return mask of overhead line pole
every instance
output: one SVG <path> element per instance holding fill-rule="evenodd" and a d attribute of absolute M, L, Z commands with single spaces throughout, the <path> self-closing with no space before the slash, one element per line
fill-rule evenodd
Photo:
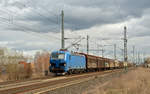
<path fill-rule="evenodd" d="M 136 64 L 138 64 L 138 51 L 136 51 Z"/>
<path fill-rule="evenodd" d="M 117 59 L 116 56 L 116 44 L 114 44 L 114 59 L 116 60 Z"/>
<path fill-rule="evenodd" d="M 135 63 L 135 46 L 133 46 L 133 63 Z"/>
<path fill-rule="evenodd" d="M 64 32 L 64 11 L 62 9 L 61 14 L 62 20 L 61 33 L 61 49 L 65 49 L 65 45 Z"/>
<path fill-rule="evenodd" d="M 145 51 L 143 54 L 143 60 L 145 63 Z"/>
<path fill-rule="evenodd" d="M 138 52 L 138 66 L 140 63 L 140 52 Z"/>
<path fill-rule="evenodd" d="M 104 48 L 102 46 L 102 57 L 104 57 Z"/>
<path fill-rule="evenodd" d="M 89 36 L 87 34 L 87 54 L 89 54 Z"/>
<path fill-rule="evenodd" d="M 127 50 L 127 29 L 125 25 L 124 30 L 124 61 L 127 62 L 128 61 Z"/>

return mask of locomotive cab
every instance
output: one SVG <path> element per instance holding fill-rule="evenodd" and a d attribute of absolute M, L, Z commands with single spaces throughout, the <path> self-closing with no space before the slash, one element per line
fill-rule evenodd
<path fill-rule="evenodd" d="M 51 64 L 50 68 L 50 72 L 57 73 L 61 73 L 66 72 L 67 56 L 67 53 L 63 52 L 65 51 L 60 51 L 58 52 L 54 52 L 51 54 L 50 61 L 50 66 Z"/>

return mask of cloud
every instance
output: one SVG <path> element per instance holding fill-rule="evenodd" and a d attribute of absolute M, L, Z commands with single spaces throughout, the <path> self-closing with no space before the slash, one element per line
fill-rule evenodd
<path fill-rule="evenodd" d="M 65 37 L 76 38 L 67 40 L 66 41 L 66 46 L 69 46 L 73 41 L 77 40 L 78 36 L 86 37 L 87 33 L 90 37 L 90 45 L 91 49 L 96 48 L 98 43 L 103 45 L 108 44 L 113 44 L 117 43 L 118 47 L 123 48 L 123 28 L 126 24 L 127 28 L 129 53 L 131 52 L 133 44 L 136 46 L 137 50 L 142 51 L 146 51 L 144 52 L 150 53 L 149 46 L 150 46 L 148 42 L 150 34 L 149 30 L 150 20 L 150 0 L 143 0 L 139 1 L 135 0 L 107 0 L 109 1 L 103 0 L 2 0 L 0 3 L 0 15 L 1 13 L 0 22 L 0 44 L 14 49 L 30 51 L 43 49 L 52 50 L 56 50 L 60 48 L 60 39 L 61 17 L 60 15 L 63 8 L 64 12 Z M 79 50 L 85 52 L 86 46 L 86 41 L 85 39 L 80 42 L 81 46 Z M 112 53 L 112 47 L 106 47 L 106 54 Z M 73 47 L 69 49 L 74 51 Z M 118 50 L 119 55 L 122 53 Z"/>
<path fill-rule="evenodd" d="M 113 0 L 109 1 L 99 0 L 81 0 L 75 0 L 77 1 L 71 0 L 57 0 L 53 1 L 45 0 L 46 1 L 38 0 L 32 0 L 34 1 L 26 0 L 21 0 L 23 1 L 15 0 L 10 0 L 13 1 L 7 0 L 7 4 L 4 8 L 11 10 L 10 8 L 13 8 L 13 12 L 14 10 L 18 16 L 13 18 L 15 23 L 15 21 L 27 23 L 29 24 L 34 22 L 37 23 L 32 26 L 39 27 L 40 27 L 40 31 L 34 30 L 32 31 L 37 32 L 48 32 L 50 31 L 55 32 L 59 30 L 58 23 L 59 25 L 61 20 L 60 18 L 60 14 L 62 9 L 64 9 L 65 15 L 65 27 L 66 29 L 77 30 L 90 28 L 96 25 L 103 25 L 112 23 L 113 24 L 132 19 L 133 18 L 139 18 L 142 16 L 145 9 L 149 8 L 150 1 L 146 0 L 139 1 L 133 0 L 125 0 L 127 1 L 121 0 Z M 54 28 L 58 30 L 55 31 Z M 22 10 L 22 15 L 21 13 Z M 30 26 L 25 26 L 28 27 Z"/>

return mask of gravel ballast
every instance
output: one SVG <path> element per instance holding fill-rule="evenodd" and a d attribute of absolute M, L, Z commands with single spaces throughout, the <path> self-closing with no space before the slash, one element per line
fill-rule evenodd
<path fill-rule="evenodd" d="M 84 82 L 80 82 L 82 83 L 72 85 L 65 87 L 57 89 L 47 92 L 43 93 L 46 94 L 83 94 L 83 92 L 85 92 L 90 89 L 90 90 L 95 89 L 93 87 L 97 85 L 102 85 L 102 86 L 107 82 L 111 80 L 112 78 L 119 77 L 123 74 L 128 73 L 125 71 L 121 71 L 123 72 L 112 73 L 114 74 L 107 75 L 103 77 L 99 75 L 94 77 L 95 78 Z M 90 94 L 92 94 L 91 92 Z"/>

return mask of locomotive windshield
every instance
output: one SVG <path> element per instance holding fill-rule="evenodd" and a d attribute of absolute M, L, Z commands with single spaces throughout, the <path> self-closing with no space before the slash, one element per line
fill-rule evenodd
<path fill-rule="evenodd" d="M 65 54 L 59 53 L 52 53 L 51 58 L 52 59 L 56 59 L 54 60 L 59 59 L 64 59 L 65 58 Z"/>

